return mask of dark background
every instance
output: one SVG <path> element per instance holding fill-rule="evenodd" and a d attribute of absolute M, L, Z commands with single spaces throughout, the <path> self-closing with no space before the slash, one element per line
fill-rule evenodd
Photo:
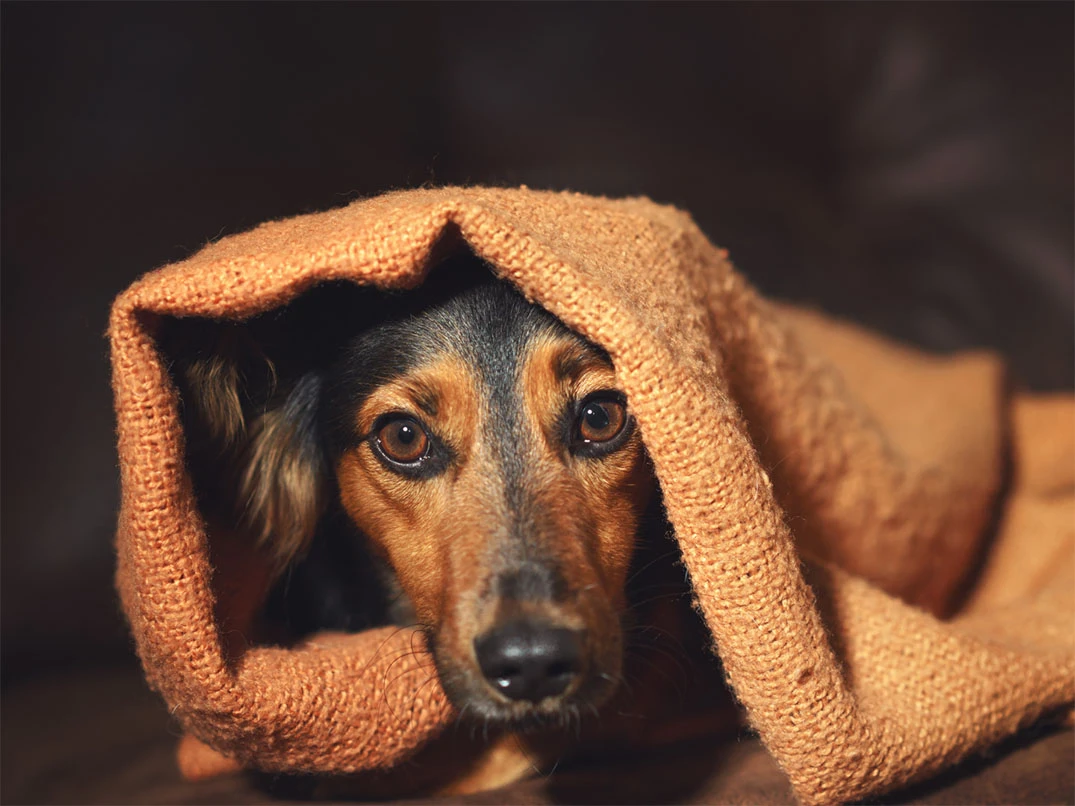
<path fill-rule="evenodd" d="M 4 3 L 2 10 L 2 608 L 2 664 L 5 688 L 52 670 L 134 663 L 111 587 L 111 545 L 118 495 L 105 330 L 110 299 L 141 273 L 262 220 L 332 207 L 392 188 L 451 183 L 518 184 L 612 195 L 643 194 L 684 207 L 765 292 L 810 302 L 936 350 L 989 345 L 1009 357 L 1018 382 L 1043 390 L 1073 385 L 1073 4 L 604 4 L 570 5 L 118 4 Z"/>

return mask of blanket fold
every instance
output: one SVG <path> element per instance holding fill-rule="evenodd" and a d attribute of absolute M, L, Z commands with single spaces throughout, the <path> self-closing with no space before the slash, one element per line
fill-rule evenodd
<path fill-rule="evenodd" d="M 609 351 L 650 455 L 696 597 L 737 698 L 804 803 L 827 803 L 870 797 L 929 775 L 1045 716 L 1066 712 L 1075 698 L 1075 407 L 1070 395 L 1038 398 L 1008 393 L 1000 364 L 990 355 L 927 356 L 845 324 L 762 299 L 685 213 L 641 199 L 618 200 L 518 189 L 447 188 L 393 193 L 328 212 L 275 222 L 211 245 L 187 260 L 145 275 L 115 301 L 110 324 L 123 496 L 117 539 L 117 584 L 147 676 L 197 743 L 185 743 L 185 767 L 196 776 L 237 764 L 269 770 L 348 772 L 390 767 L 411 756 L 454 717 L 416 632 L 391 630 L 317 638 L 295 648 L 250 647 L 233 654 L 225 644 L 233 598 L 220 592 L 243 588 L 244 562 L 217 562 L 186 468 L 177 394 L 155 342 L 162 317 L 246 318 L 281 306 L 318 283 L 337 279 L 395 289 L 414 288 L 449 253 L 463 244 L 567 325 Z"/>

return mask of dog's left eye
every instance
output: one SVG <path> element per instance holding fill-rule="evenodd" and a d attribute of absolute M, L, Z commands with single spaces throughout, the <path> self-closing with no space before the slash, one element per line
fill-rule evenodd
<path fill-rule="evenodd" d="M 379 427 L 376 432 L 375 446 L 390 461 L 406 465 L 415 464 L 428 454 L 430 441 L 427 432 L 417 421 L 411 418 L 405 417 L 391 420 Z"/>
<path fill-rule="evenodd" d="M 624 401 L 614 397 L 596 396 L 583 401 L 577 410 L 576 421 L 573 438 L 574 452 L 578 454 L 596 456 L 603 455 L 619 447 L 628 432 L 629 418 Z"/>
<path fill-rule="evenodd" d="M 613 438 L 619 433 L 626 421 L 626 412 L 624 406 L 617 401 L 607 400 L 594 400 L 584 405 L 580 414 L 579 423 L 579 434 L 584 442 L 605 442 Z"/>

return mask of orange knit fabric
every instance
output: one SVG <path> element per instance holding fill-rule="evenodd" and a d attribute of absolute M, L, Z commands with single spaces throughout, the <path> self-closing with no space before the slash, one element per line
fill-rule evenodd
<path fill-rule="evenodd" d="M 214 570 L 208 537 L 186 473 L 177 394 L 153 342 L 161 316 L 247 317 L 280 306 L 320 281 L 342 279 L 390 288 L 413 288 L 459 238 L 535 301 L 610 352 L 649 450 L 697 597 L 736 695 L 804 803 L 828 803 L 868 797 L 929 775 L 1047 715 L 1066 711 L 1075 697 L 1075 403 L 1069 396 L 1005 398 L 998 363 L 988 355 L 928 357 L 848 326 L 763 300 L 683 212 L 642 199 L 619 200 L 517 189 L 450 188 L 392 193 L 333 211 L 266 224 L 142 277 L 115 301 L 110 326 L 123 493 L 117 541 L 117 585 L 148 677 L 195 741 L 184 742 L 185 767 L 194 776 L 237 764 L 269 770 L 350 772 L 394 765 L 412 754 L 454 717 L 415 633 L 389 630 L 323 638 L 292 649 L 257 647 L 230 661 L 223 649 L 214 592 L 238 585 L 234 563 Z M 1016 467 L 997 536 L 985 539 L 1009 448 Z M 957 593 L 971 584 L 971 593 L 956 613 Z"/>

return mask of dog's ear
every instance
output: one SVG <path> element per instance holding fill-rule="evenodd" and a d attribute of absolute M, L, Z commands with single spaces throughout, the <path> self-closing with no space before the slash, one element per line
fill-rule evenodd
<path fill-rule="evenodd" d="M 239 458 L 240 475 L 238 491 L 241 526 L 271 551 L 280 570 L 306 548 L 325 509 L 329 476 L 318 427 L 318 412 L 323 382 L 317 373 L 310 372 L 300 378 L 281 401 L 269 406 L 250 423 Z"/>
<path fill-rule="evenodd" d="M 174 324 L 164 337 L 164 345 L 172 355 L 183 402 L 187 437 L 193 448 L 216 461 L 235 448 L 246 435 L 248 409 L 264 407 L 275 392 L 278 381 L 275 366 L 248 332 L 240 325 L 199 320 L 189 320 Z"/>
<path fill-rule="evenodd" d="M 203 512 L 239 528 L 271 552 L 279 570 L 306 547 L 324 510 L 329 480 L 317 425 L 322 381 L 316 373 L 280 378 L 274 363 L 245 325 L 186 319 L 172 324 L 161 344 L 170 356 L 183 403 L 188 465 L 193 476 Z"/>

